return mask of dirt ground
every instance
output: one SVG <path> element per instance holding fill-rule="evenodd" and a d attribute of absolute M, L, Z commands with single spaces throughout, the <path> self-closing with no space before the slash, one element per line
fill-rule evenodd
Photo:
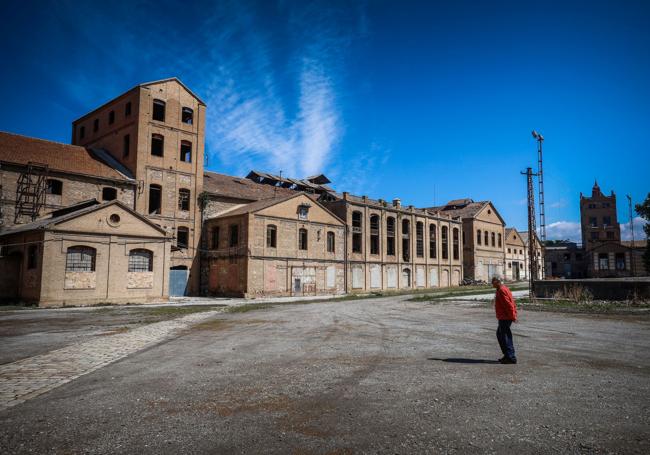
<path fill-rule="evenodd" d="M 0 453 L 281 453 L 310 454 L 383 453 L 650 453 L 650 317 L 646 315 L 589 315 L 523 311 L 513 329 L 519 364 L 502 366 L 494 361 L 501 355 L 495 337 L 496 322 L 492 310 L 482 305 L 450 301 L 408 302 L 404 296 L 354 301 L 285 305 L 243 313 L 221 314 L 162 344 L 134 354 L 25 403 L 0 412 Z M 30 352 L 46 351 L 47 335 L 34 342 L 34 333 L 49 331 L 47 320 L 32 312 L 26 322 L 14 317 L 10 325 L 1 315 L 2 339 L 0 358 L 10 362 L 12 352 L 32 337 Z M 104 323 L 100 312 L 92 315 L 94 331 L 124 326 L 124 321 L 106 311 Z M 70 330 L 60 343 L 72 342 L 74 332 L 89 336 L 81 316 L 75 327 L 59 320 L 57 328 Z"/>

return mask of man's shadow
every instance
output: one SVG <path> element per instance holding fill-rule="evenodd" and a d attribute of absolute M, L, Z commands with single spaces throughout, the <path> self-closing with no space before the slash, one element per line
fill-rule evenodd
<path fill-rule="evenodd" d="M 463 358 L 439 358 L 431 357 L 426 360 L 432 360 L 445 362 L 450 363 L 475 364 L 500 364 L 497 360 L 473 359 Z"/>

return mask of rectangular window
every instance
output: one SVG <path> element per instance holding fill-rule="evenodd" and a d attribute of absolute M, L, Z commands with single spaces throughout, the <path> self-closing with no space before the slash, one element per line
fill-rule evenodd
<path fill-rule="evenodd" d="M 66 272 L 95 272 L 95 250 L 94 248 L 79 246 L 67 248 L 66 259 Z"/>
<path fill-rule="evenodd" d="M 152 134 L 151 145 L 151 156 L 157 156 L 162 157 L 164 152 L 164 136 L 157 134 Z"/>
<path fill-rule="evenodd" d="M 131 115 L 131 102 L 127 102 L 125 106 L 125 117 L 127 117 Z"/>
<path fill-rule="evenodd" d="M 161 186 L 159 185 L 151 184 L 149 190 L 149 214 L 161 214 Z"/>
<path fill-rule="evenodd" d="M 187 107 L 183 107 L 182 110 L 182 117 L 181 121 L 186 124 L 192 125 L 193 123 L 193 111 L 192 109 Z"/>
<path fill-rule="evenodd" d="M 191 142 L 187 141 L 181 141 L 180 152 L 180 160 L 183 162 L 191 162 L 192 146 Z"/>
<path fill-rule="evenodd" d="M 153 106 L 152 119 L 158 121 L 164 122 L 165 120 L 165 111 L 166 103 L 163 101 L 158 99 L 154 99 L 153 102 Z"/>
<path fill-rule="evenodd" d="M 604 216 L 603 219 L 603 225 L 606 226 L 611 226 L 611 216 Z"/>
<path fill-rule="evenodd" d="M 370 218 L 370 254 L 376 255 L 379 254 L 380 247 L 379 224 L 379 215 L 372 215 Z"/>
<path fill-rule="evenodd" d="M 30 269 L 35 269 L 37 265 L 37 246 L 35 245 L 30 245 L 28 248 L 28 255 L 27 268 Z"/>
<path fill-rule="evenodd" d="M 616 253 L 615 256 L 615 261 L 616 269 L 619 270 L 624 270 L 626 269 L 625 258 L 625 254 L 623 253 Z"/>
<path fill-rule="evenodd" d="M 123 157 L 125 158 L 129 156 L 130 152 L 130 134 L 129 136 L 128 134 L 123 137 Z"/>
<path fill-rule="evenodd" d="M 177 230 L 177 246 L 180 248 L 187 248 L 189 244 L 189 229 L 186 227 L 178 227 Z"/>
<path fill-rule="evenodd" d="M 93 132 L 97 132 L 99 127 L 99 119 L 95 119 L 93 125 Z"/>
<path fill-rule="evenodd" d="M 300 229 L 299 230 L 299 249 L 302 250 L 307 250 L 308 248 L 308 234 L 306 229 L 302 228 Z"/>
<path fill-rule="evenodd" d="M 332 253 L 336 252 L 335 251 L 335 234 L 331 231 L 327 233 L 327 252 Z"/>
<path fill-rule="evenodd" d="M 266 246 L 269 248 L 276 248 L 277 246 L 277 229 L 275 225 L 269 225 L 268 227 L 267 225 L 266 240 Z"/>
<path fill-rule="evenodd" d="M 219 239 L 220 229 L 218 226 L 212 228 L 212 249 L 218 249 L 219 247 Z"/>
<path fill-rule="evenodd" d="M 229 245 L 230 247 L 234 247 L 238 246 L 239 242 L 239 226 L 237 225 L 230 225 L 230 232 Z"/>
<path fill-rule="evenodd" d="M 599 270 L 608 270 L 609 268 L 609 261 L 608 254 L 606 253 L 600 253 L 598 258 Z"/>
<path fill-rule="evenodd" d="M 421 222 L 416 222 L 416 256 L 422 258 L 420 257 L 424 257 L 424 224 Z"/>
<path fill-rule="evenodd" d="M 595 217 L 589 217 L 589 225 L 592 227 L 597 227 L 597 218 Z"/>
<path fill-rule="evenodd" d="M 395 256 L 395 218 L 391 217 L 387 217 L 386 228 L 387 239 L 386 244 L 386 254 L 389 256 Z"/>
<path fill-rule="evenodd" d="M 80 139 L 84 139 L 85 135 L 85 126 L 81 126 L 80 129 L 80 135 L 79 133 Z"/>
<path fill-rule="evenodd" d="M 108 120 L 109 125 L 112 125 L 115 121 L 115 113 L 112 109 L 109 113 Z"/>
<path fill-rule="evenodd" d="M 189 211 L 190 209 L 190 190 L 186 189 L 179 189 L 178 204 L 178 206 L 179 210 L 184 211 Z"/>
<path fill-rule="evenodd" d="M 362 253 L 362 216 L 361 212 L 356 211 L 352 213 L 352 251 L 355 253 Z"/>

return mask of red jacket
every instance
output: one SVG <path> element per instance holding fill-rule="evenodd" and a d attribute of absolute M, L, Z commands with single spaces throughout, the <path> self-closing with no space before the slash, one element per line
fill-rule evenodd
<path fill-rule="evenodd" d="M 501 285 L 496 291 L 495 302 L 496 319 L 500 320 L 517 320 L 517 311 L 515 302 L 511 292 L 505 285 Z"/>

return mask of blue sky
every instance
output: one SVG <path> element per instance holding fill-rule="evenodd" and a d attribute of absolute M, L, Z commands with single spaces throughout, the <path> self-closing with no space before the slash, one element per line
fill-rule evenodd
<path fill-rule="evenodd" d="M 536 150 L 530 131 L 535 128 L 545 136 L 545 179 L 548 237 L 579 239 L 579 191 L 589 193 L 596 177 L 604 191 L 615 190 L 619 198 L 619 221 L 628 222 L 625 194 L 640 202 L 649 191 L 650 63 L 650 1 L 523 2 L 343 1 L 263 1 L 183 2 L 134 0 L 129 2 L 59 1 L 0 2 L 4 26 L 0 30 L 2 52 L 0 129 L 68 143 L 73 119 L 141 82 L 177 76 L 207 102 L 206 149 L 211 170 L 243 176 L 252 167 L 299 177 L 322 171 L 332 179 L 336 189 L 377 198 L 400 197 L 405 203 L 425 207 L 461 197 L 492 200 L 509 224 L 526 230 L 525 179 L 519 172 L 536 164 Z"/>

